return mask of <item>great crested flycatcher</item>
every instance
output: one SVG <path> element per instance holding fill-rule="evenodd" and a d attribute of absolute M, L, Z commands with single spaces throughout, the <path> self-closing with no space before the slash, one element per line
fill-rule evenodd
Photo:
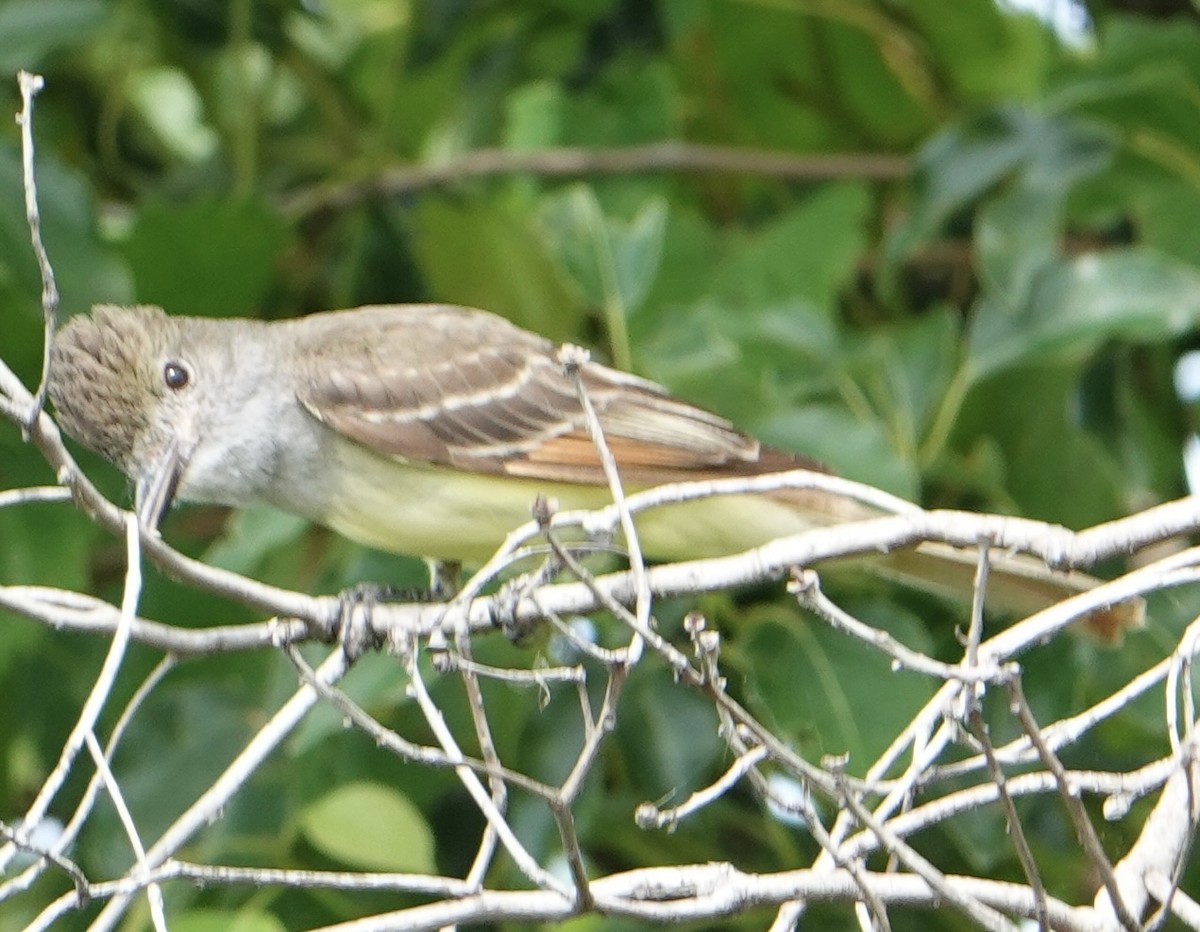
<path fill-rule="evenodd" d="M 573 379 L 565 372 L 553 343 L 484 311 L 444 305 L 389 305 L 330 312 L 279 322 L 171 317 L 158 308 L 100 306 L 67 322 L 53 343 L 49 392 L 64 431 L 117 464 L 133 481 L 142 519 L 154 525 L 173 499 L 238 506 L 266 503 L 321 523 L 352 539 L 381 549 L 443 559 L 479 561 L 491 555 L 506 533 L 525 521 L 538 494 L 568 509 L 601 507 L 611 499 Z M 578 370 L 626 488 L 646 488 L 681 480 L 753 475 L 820 466 L 802 457 L 766 447 L 714 414 L 673 398 L 652 382 L 587 361 Z M 790 490 L 777 493 L 716 497 L 652 509 L 635 519 L 640 546 L 650 558 L 675 559 L 731 553 L 814 527 L 879 516 L 872 508 L 822 491 Z M 1015 611 L 1031 611 L 1095 581 L 1083 574 L 1054 574 L 1030 559 L 1000 558 L 995 571 L 1011 591 L 1002 599 Z M 970 585 L 973 554 L 947 552 L 949 566 L 899 553 L 895 572 L 926 588 Z"/>

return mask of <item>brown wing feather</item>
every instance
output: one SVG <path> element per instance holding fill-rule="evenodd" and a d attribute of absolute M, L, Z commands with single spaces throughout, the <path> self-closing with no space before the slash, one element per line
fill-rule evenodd
<path fill-rule="evenodd" d="M 480 472 L 593 484 L 605 481 L 573 381 L 564 371 L 552 343 L 485 312 L 447 306 L 377 306 L 311 317 L 296 351 L 299 399 L 313 415 L 339 433 L 382 454 Z M 758 473 L 816 464 L 798 457 L 766 449 L 718 416 L 674 399 L 653 383 L 589 362 L 580 371 L 621 474 L 630 482 L 650 484 L 691 477 Z"/>

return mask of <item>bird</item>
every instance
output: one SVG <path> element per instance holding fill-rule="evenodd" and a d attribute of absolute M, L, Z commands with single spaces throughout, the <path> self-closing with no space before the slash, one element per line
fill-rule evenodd
<path fill-rule="evenodd" d="M 627 491 L 682 481 L 750 477 L 795 470 L 825 473 L 827 468 L 806 456 L 767 446 L 715 413 L 681 400 L 654 382 L 582 357 L 569 372 L 558 345 L 493 313 L 448 304 L 391 304 L 323 312 L 279 321 L 168 315 L 161 307 L 100 305 L 69 320 L 53 337 L 47 391 L 66 434 L 112 461 L 132 480 L 139 515 L 153 527 L 174 500 L 243 507 L 264 503 L 311 520 L 365 546 L 440 560 L 480 563 L 492 554 L 508 532 L 528 520 L 535 500 L 552 500 L 562 509 L 597 509 L 612 500 L 580 394 L 581 384 Z M 765 493 L 716 496 L 649 509 L 636 516 L 637 541 L 646 558 L 663 561 L 733 554 L 786 535 L 881 516 L 881 511 L 851 497 L 816 488 L 790 488 Z M 1086 574 L 1053 572 L 1032 558 L 1003 554 L 996 560 L 992 577 L 1010 585 L 1012 609 L 1027 613 L 1098 582 Z M 884 573 L 936 592 L 955 586 L 969 595 L 976 555 L 942 546 L 930 554 L 899 553 L 880 564 Z"/>

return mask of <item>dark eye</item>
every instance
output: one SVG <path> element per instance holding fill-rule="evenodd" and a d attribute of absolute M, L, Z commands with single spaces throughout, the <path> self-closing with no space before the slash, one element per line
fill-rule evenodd
<path fill-rule="evenodd" d="M 164 365 L 163 372 L 163 378 L 167 387 L 173 390 L 179 390 L 187 386 L 190 380 L 190 374 L 188 369 L 183 364 L 173 361 L 169 361 Z"/>

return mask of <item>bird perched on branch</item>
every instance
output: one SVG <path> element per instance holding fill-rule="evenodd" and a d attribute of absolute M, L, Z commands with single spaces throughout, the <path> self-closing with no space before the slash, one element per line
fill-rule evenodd
<path fill-rule="evenodd" d="M 139 515 L 153 527 L 174 499 L 237 506 L 266 503 L 318 522 L 354 540 L 384 550 L 450 560 L 483 561 L 511 530 L 527 520 L 536 497 L 554 498 L 562 508 L 598 508 L 612 501 L 575 380 L 581 383 L 627 490 L 687 480 L 753 476 L 795 469 L 824 470 L 804 457 L 764 446 L 719 416 L 674 398 L 653 382 L 585 360 L 568 374 L 553 343 L 484 311 L 445 305 L 389 305 L 330 312 L 280 322 L 167 316 L 160 308 L 101 306 L 68 322 L 53 342 L 49 392 L 64 431 L 114 462 L 133 480 Z M 734 553 L 785 535 L 881 515 L 860 501 L 818 489 L 785 489 L 768 493 L 718 496 L 657 507 L 635 517 L 639 545 L 651 559 L 679 559 Z M 1082 573 L 1054 573 L 1028 557 L 1000 556 L 991 572 L 997 597 L 1013 611 L 1030 612 L 1096 582 Z M 933 554 L 899 552 L 880 564 L 881 570 L 927 589 L 970 588 L 976 554 L 944 547 Z M 1123 606 L 1120 622 L 1132 621 L 1140 607 Z"/>

